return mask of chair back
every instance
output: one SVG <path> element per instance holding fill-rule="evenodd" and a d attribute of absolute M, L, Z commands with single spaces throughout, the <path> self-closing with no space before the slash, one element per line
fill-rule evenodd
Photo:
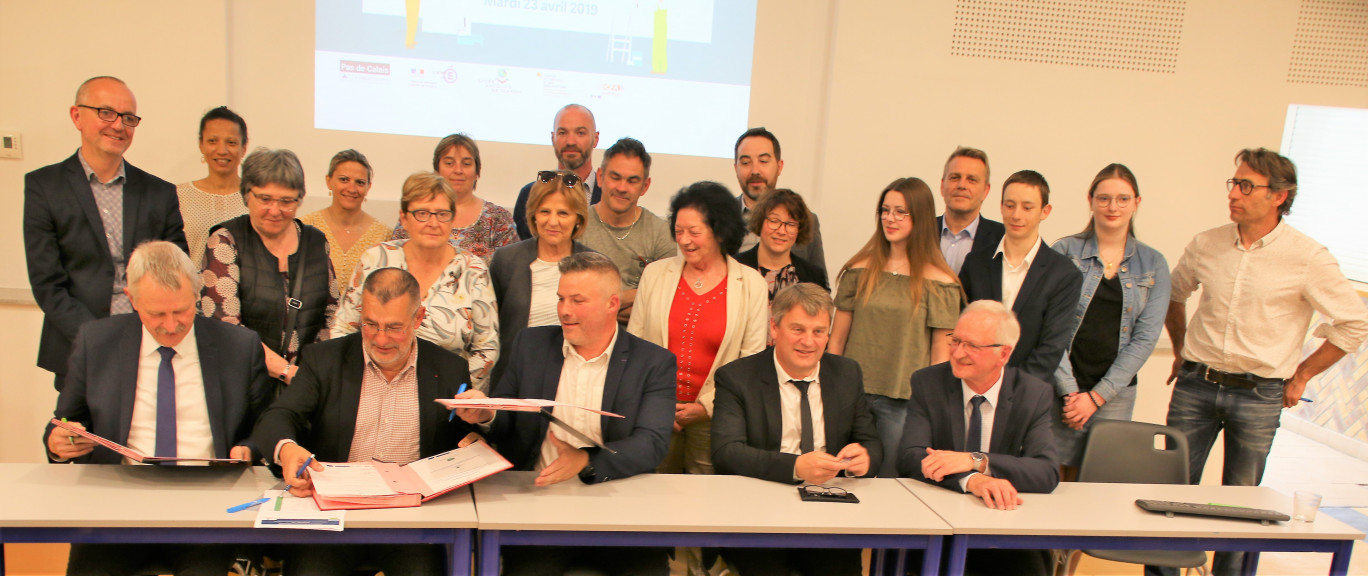
<path fill-rule="evenodd" d="M 1189 484 L 1189 448 L 1185 434 L 1176 428 L 1140 422 L 1113 420 L 1099 420 L 1092 424 L 1079 470 L 1078 482 L 1110 483 Z M 1159 445 L 1165 448 L 1156 448 L 1156 439 L 1160 435 L 1166 440 Z"/>

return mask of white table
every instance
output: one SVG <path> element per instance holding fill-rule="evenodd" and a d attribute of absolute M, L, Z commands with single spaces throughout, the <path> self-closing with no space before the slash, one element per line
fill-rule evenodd
<path fill-rule="evenodd" d="M 0 544 L 51 542 L 76 543 L 238 543 L 261 544 L 435 544 L 446 546 L 450 574 L 468 574 L 471 561 L 472 532 L 477 523 L 470 490 L 466 487 L 415 508 L 347 511 L 345 531 L 337 532 L 253 528 L 256 509 L 230 514 L 225 509 L 260 497 L 264 490 L 279 488 L 281 483 L 263 467 L 231 468 L 32 464 L 0 464 L 0 493 L 5 494 L 0 510 Z M 0 545 L 0 576 L 4 574 L 3 549 Z"/>
<path fill-rule="evenodd" d="M 947 548 L 950 575 L 962 574 L 965 556 L 969 548 L 1086 549 L 1146 549 L 1247 551 L 1245 572 L 1252 575 L 1257 567 L 1258 551 L 1334 553 L 1330 573 L 1337 575 L 1347 572 L 1353 541 L 1365 536 L 1360 532 L 1322 513 L 1314 523 L 1291 521 L 1264 525 L 1256 521 L 1179 515 L 1172 517 L 1142 510 L 1133 503 L 1137 499 L 1145 499 L 1224 504 L 1277 510 L 1291 514 L 1292 498 L 1267 487 L 1204 486 L 1135 484 L 1061 483 L 1052 494 L 1021 494 L 1024 504 L 1014 511 L 989 510 L 977 497 L 910 479 L 898 480 L 950 525 L 954 533 Z"/>
<path fill-rule="evenodd" d="M 950 527 L 893 479 L 835 479 L 827 484 L 847 488 L 861 500 L 858 504 L 801 502 L 796 486 L 737 476 L 647 474 L 589 486 L 573 480 L 541 489 L 533 486 L 534 472 L 505 472 L 475 483 L 475 501 L 480 520 L 479 575 L 498 575 L 501 545 L 609 546 L 665 546 L 926 549 L 922 574 L 937 574 L 943 537 L 950 534 Z"/>

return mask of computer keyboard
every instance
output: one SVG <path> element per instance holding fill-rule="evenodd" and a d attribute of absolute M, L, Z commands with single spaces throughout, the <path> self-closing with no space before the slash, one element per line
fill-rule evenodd
<path fill-rule="evenodd" d="M 1147 511 L 1164 513 L 1171 518 L 1176 514 L 1198 515 L 1253 520 L 1261 521 L 1265 525 L 1270 522 L 1291 520 L 1288 515 L 1274 510 L 1221 505 L 1141 499 L 1137 499 L 1134 504 Z"/>

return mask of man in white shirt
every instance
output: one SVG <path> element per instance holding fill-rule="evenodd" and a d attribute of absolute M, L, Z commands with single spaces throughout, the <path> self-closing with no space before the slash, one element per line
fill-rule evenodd
<path fill-rule="evenodd" d="M 1190 443 L 1190 483 L 1199 484 L 1217 433 L 1226 431 L 1223 485 L 1259 485 L 1283 408 L 1297 406 L 1310 379 L 1360 347 L 1368 336 L 1368 311 L 1328 250 L 1282 220 L 1289 213 L 1297 191 L 1296 169 L 1290 160 L 1267 149 L 1245 149 L 1236 156 L 1237 169 L 1227 184 L 1231 223 L 1196 235 L 1173 271 L 1171 300 L 1166 321 L 1176 359 L 1168 382 L 1175 383 L 1166 423 L 1185 432 Z M 1314 335 L 1325 339 L 1313 354 L 1302 359 L 1302 344 L 1314 311 L 1328 320 L 1315 328 Z M 1235 573 L 1241 565 L 1239 553 L 1217 553 L 1213 566 L 1215 573 Z M 1190 321 L 1187 316 L 1186 301 L 1200 285 L 1203 294 Z"/>
<path fill-rule="evenodd" d="M 1004 182 L 1001 206 L 1006 233 L 994 252 L 970 252 L 959 275 L 969 302 L 983 299 L 999 301 L 1015 313 L 1021 327 L 1021 335 L 1008 364 L 1047 382 L 1054 383 L 1054 374 L 1073 335 L 1074 317 L 1082 285 L 1082 275 L 1068 258 L 1050 248 L 1039 236 L 1040 223 L 1050 215 L 1049 187 L 1044 177 L 1035 171 L 1023 170 L 1012 175 Z"/>
<path fill-rule="evenodd" d="M 884 456 L 873 414 L 866 403 L 860 368 L 855 361 L 825 352 L 835 308 L 827 291 L 812 283 L 802 283 L 779 290 L 772 303 L 770 333 L 775 346 L 762 352 L 736 360 L 718 369 L 712 431 L 713 461 L 719 473 L 740 475 L 788 483 L 824 484 L 839 474 L 850 476 L 874 476 Z M 739 574 L 788 576 L 792 571 L 816 576 L 861 575 L 860 551 L 856 549 L 798 549 L 740 548 L 723 550 L 722 555 Z"/>
<path fill-rule="evenodd" d="M 981 207 L 991 190 L 988 157 L 982 150 L 966 147 L 958 147 L 949 157 L 944 167 L 940 190 L 945 206 L 945 213 L 937 218 L 941 250 L 948 264 L 958 274 L 969 252 L 991 252 L 1003 237 L 1004 229 L 1003 224 L 981 217 Z"/>
<path fill-rule="evenodd" d="M 53 415 L 87 429 L 96 434 L 150 456 L 254 459 L 249 436 L 256 418 L 270 400 L 273 384 L 266 372 L 261 342 L 254 331 L 198 315 L 196 306 L 200 292 L 200 272 L 180 247 L 167 241 L 150 241 L 139 246 L 129 257 L 125 292 L 136 314 L 117 315 L 85 323 L 74 341 L 65 384 Z M 170 562 L 176 574 L 224 574 L 234 559 L 232 546 L 99 545 L 76 544 L 71 547 L 68 574 L 138 574 L 150 562 Z M 45 435 L 49 459 L 54 462 L 132 464 L 118 453 L 50 424 Z"/>
<path fill-rule="evenodd" d="M 552 400 L 619 414 L 622 418 L 607 417 L 576 408 L 557 406 L 550 413 L 580 434 L 563 429 L 538 412 L 499 412 L 476 409 L 458 409 L 459 418 L 485 429 L 488 438 L 517 470 L 538 471 L 535 486 L 547 486 L 573 479 L 590 484 L 652 472 L 666 454 L 674 422 L 676 362 L 674 353 L 629 334 L 617 324 L 621 281 L 616 264 L 606 256 L 592 251 L 573 254 L 559 262 L 558 313 L 560 326 L 531 327 L 520 331 L 511 348 L 509 366 L 493 390 L 492 397 Z M 652 548 L 617 548 L 505 547 L 503 560 L 504 574 L 560 574 L 574 566 L 587 564 L 612 573 L 668 574 L 665 550 Z M 457 398 L 481 398 L 485 394 L 470 390 Z"/>
<path fill-rule="evenodd" d="M 598 143 L 599 135 L 593 113 L 585 106 L 578 104 L 568 104 L 559 110 L 554 119 L 551 141 L 559 170 L 571 171 L 578 176 L 586 195 L 587 203 L 593 205 L 600 201 L 601 189 L 594 170 L 592 154 Z M 527 222 L 526 206 L 534 180 L 520 190 L 514 205 L 513 216 L 519 237 L 525 241 L 533 237 Z"/>

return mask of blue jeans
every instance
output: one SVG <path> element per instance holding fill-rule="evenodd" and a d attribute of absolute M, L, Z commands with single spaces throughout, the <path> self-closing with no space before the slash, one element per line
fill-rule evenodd
<path fill-rule="evenodd" d="M 903 427 L 907 412 L 908 399 L 898 399 L 876 394 L 866 394 L 866 400 L 876 420 L 876 426 L 883 449 L 883 460 L 877 476 L 885 478 L 899 478 L 898 464 Z"/>
<path fill-rule="evenodd" d="M 1175 385 L 1167 417 L 1167 425 L 1183 431 L 1187 437 L 1190 449 L 1190 484 L 1200 483 L 1205 464 L 1219 431 L 1225 431 L 1222 485 L 1255 486 L 1260 484 L 1282 410 L 1283 386 L 1280 382 L 1262 383 L 1252 389 L 1229 387 L 1208 382 L 1195 373 L 1184 370 Z M 1218 552 L 1213 561 L 1213 574 L 1238 574 L 1243 560 L 1243 552 Z"/>

